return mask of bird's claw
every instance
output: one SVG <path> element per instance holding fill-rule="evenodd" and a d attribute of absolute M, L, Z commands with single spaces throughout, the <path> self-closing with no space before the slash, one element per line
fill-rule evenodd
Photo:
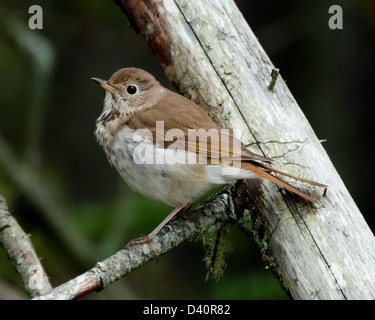
<path fill-rule="evenodd" d="M 153 242 L 153 237 L 150 237 L 149 235 L 147 236 L 142 236 L 136 239 L 131 240 L 127 245 L 127 246 L 131 246 L 139 244 L 142 244 L 148 242 L 150 246 L 152 253 L 155 258 L 158 258 L 158 256 L 156 253 Z"/>

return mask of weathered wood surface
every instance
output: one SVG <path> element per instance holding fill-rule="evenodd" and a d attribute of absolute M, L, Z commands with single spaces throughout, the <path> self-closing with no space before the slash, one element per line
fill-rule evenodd
<path fill-rule="evenodd" d="M 181 93 L 199 103 L 216 122 L 224 126 L 240 129 L 242 133 L 241 139 L 245 143 L 253 143 L 252 150 L 276 160 L 275 167 L 284 171 L 330 185 L 327 194 L 323 197 L 322 190 L 298 183 L 291 182 L 320 200 L 320 205 L 312 205 L 280 189 L 272 183 L 263 182 L 258 189 L 248 191 L 253 195 L 248 204 L 252 219 L 248 225 L 261 247 L 264 258 L 294 299 L 375 299 L 375 238 L 347 190 L 322 146 L 281 77 L 277 79 L 273 91 L 267 88 L 271 79 L 271 71 L 275 68 L 236 6 L 231 0 L 160 0 L 156 1 L 136 0 L 117 0 L 116 3 L 128 17 L 132 26 L 142 33 L 169 78 Z M 306 81 L 306 76 L 301 74 L 301 81 Z"/>

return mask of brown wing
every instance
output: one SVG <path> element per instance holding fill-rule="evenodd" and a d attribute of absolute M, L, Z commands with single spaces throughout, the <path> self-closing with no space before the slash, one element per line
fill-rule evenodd
<path fill-rule="evenodd" d="M 162 144 L 166 148 L 173 143 L 173 147 L 191 151 L 197 154 L 207 154 L 207 163 L 218 163 L 241 159 L 241 166 L 243 169 L 250 170 L 262 177 L 267 179 L 295 193 L 309 201 L 316 203 L 315 199 L 269 173 L 266 171 L 271 171 L 323 188 L 328 188 L 325 185 L 289 174 L 273 168 L 257 161 L 271 163 L 273 160 L 253 153 L 247 150 L 242 142 L 234 137 L 231 131 L 223 129 L 214 123 L 206 113 L 191 101 L 175 93 L 169 91 L 166 97 L 162 98 L 154 108 L 138 112 L 127 121 L 128 126 L 135 130 L 145 128 L 150 129 L 153 135 L 155 143 Z M 158 141 L 156 133 L 156 121 L 164 121 L 164 131 L 167 141 L 164 140 L 164 136 L 159 137 L 164 141 Z M 191 135 L 192 130 L 199 130 L 200 128 L 206 132 L 207 143 L 199 143 L 195 135 Z M 216 130 L 216 134 L 209 135 L 210 129 L 213 134 Z M 175 100 L 172 105 L 171 99 Z"/>
<path fill-rule="evenodd" d="M 135 130 L 143 128 L 147 128 L 151 130 L 155 143 L 162 145 L 166 148 L 172 144 L 174 148 L 184 149 L 202 155 L 207 156 L 207 163 L 218 163 L 224 160 L 229 161 L 237 159 L 263 161 L 271 164 L 271 159 L 255 154 L 247 150 L 242 142 L 234 137 L 231 129 L 224 129 L 214 123 L 206 113 L 193 102 L 173 92 L 169 91 L 158 103 L 154 108 L 144 110 L 137 113 L 127 121 L 128 126 Z M 161 141 L 164 136 L 158 136 L 156 130 L 156 121 L 163 121 L 163 125 L 165 140 Z"/>

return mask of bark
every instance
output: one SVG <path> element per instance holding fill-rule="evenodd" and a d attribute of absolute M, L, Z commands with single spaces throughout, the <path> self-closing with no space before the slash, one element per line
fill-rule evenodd
<path fill-rule="evenodd" d="M 7 253 L 9 259 L 15 267 L 17 272 L 20 276 L 27 293 L 32 297 L 40 296 L 50 291 L 52 287 L 46 274 L 37 256 L 30 240 L 9 211 L 5 200 L 0 194 L 0 243 Z"/>
<path fill-rule="evenodd" d="M 91 292 L 101 290 L 114 282 L 147 263 L 155 259 L 151 251 L 150 244 L 146 243 L 140 245 L 128 246 L 103 261 L 97 263 L 93 268 L 73 279 L 55 288 L 51 291 L 42 296 L 35 298 L 39 300 L 67 300 L 76 299 Z M 233 221 L 234 204 L 229 192 L 225 192 L 217 195 L 203 206 L 190 213 L 191 219 L 178 218 L 171 222 L 156 235 L 153 241 L 156 252 L 158 256 L 162 255 L 176 247 L 184 241 L 196 238 L 200 233 L 215 232 L 224 225 Z"/>
<path fill-rule="evenodd" d="M 244 229 L 254 237 L 260 245 L 265 261 L 277 276 L 284 288 L 296 299 L 373 299 L 375 295 L 375 238 L 339 176 L 325 151 L 280 75 L 275 82 L 275 72 L 271 73 L 275 68 L 232 0 L 198 0 L 193 2 L 185 0 L 115 0 L 116 3 L 127 16 L 132 26 L 143 36 L 168 76 L 179 92 L 201 105 L 218 124 L 241 130 L 241 140 L 246 144 L 252 144 L 252 150 L 276 160 L 275 167 L 289 173 L 330 185 L 327 194 L 323 197 L 322 190 L 300 183 L 293 183 L 319 200 L 321 205 L 313 205 L 280 189 L 272 183 L 264 182 L 247 189 L 239 188 L 237 192 L 243 193 L 248 201 L 239 205 L 246 208 L 238 217 Z"/>

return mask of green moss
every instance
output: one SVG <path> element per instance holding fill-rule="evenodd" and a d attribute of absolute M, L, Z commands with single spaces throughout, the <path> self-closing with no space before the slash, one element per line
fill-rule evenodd
<path fill-rule="evenodd" d="M 225 269 L 227 265 L 225 261 L 227 256 L 233 249 L 230 242 L 226 237 L 227 230 L 225 227 L 220 229 L 215 233 L 208 233 L 201 236 L 201 239 L 206 250 L 205 256 L 203 260 L 205 263 L 208 270 L 206 277 L 206 282 L 210 276 L 217 281 L 223 276 Z"/>

